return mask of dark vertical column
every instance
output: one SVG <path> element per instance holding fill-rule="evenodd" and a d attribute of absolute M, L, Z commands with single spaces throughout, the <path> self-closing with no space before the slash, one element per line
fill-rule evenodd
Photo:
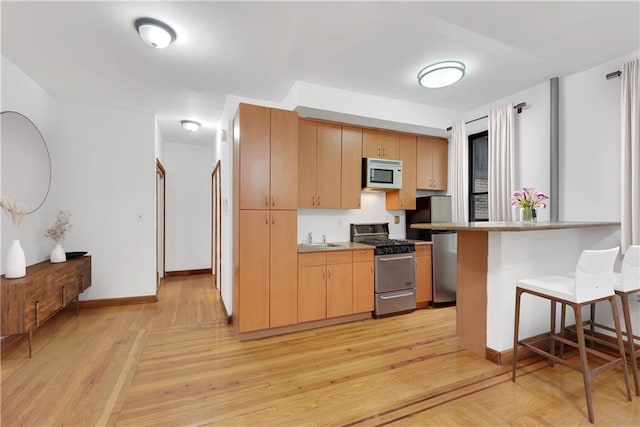
<path fill-rule="evenodd" d="M 550 221 L 559 221 L 559 79 L 555 77 L 550 80 L 550 196 L 549 204 L 550 210 Z"/>

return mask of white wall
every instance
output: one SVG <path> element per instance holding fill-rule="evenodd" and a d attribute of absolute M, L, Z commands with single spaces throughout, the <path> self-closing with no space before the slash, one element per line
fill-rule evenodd
<path fill-rule="evenodd" d="M 605 75 L 613 71 L 621 70 L 623 62 L 640 57 L 640 50 L 584 71 L 560 79 L 560 219 L 582 220 L 620 221 L 620 177 L 621 79 L 606 80 Z"/>
<path fill-rule="evenodd" d="M 1 86 L 0 111 L 15 111 L 21 113 L 30 119 L 39 129 L 47 145 L 52 162 L 52 181 L 50 191 L 47 199 L 39 210 L 26 216 L 19 234 L 21 245 L 25 253 L 27 265 L 31 265 L 44 260 L 48 258 L 52 247 L 51 241 L 43 236 L 45 230 L 52 225 L 56 218 L 60 168 L 57 163 L 58 155 L 58 134 L 57 123 L 58 119 L 57 102 L 43 89 L 10 61 L 2 55 L 1 62 Z M 0 261 L 0 265 L 4 264 L 6 253 L 11 242 L 13 225 L 8 215 L 1 213 L 1 227 L 2 241 Z M 19 195 L 15 195 L 16 199 L 19 205 Z M 5 268 L 1 268 L 3 274 Z"/>
<path fill-rule="evenodd" d="M 62 246 L 68 251 L 88 251 L 92 256 L 92 286 L 80 297 L 86 299 L 99 299 L 154 295 L 156 291 L 155 226 L 155 124 L 153 114 L 61 103 L 59 113 L 59 137 L 62 142 L 59 149 L 60 192 L 58 207 L 71 211 L 73 228 Z"/>
<path fill-rule="evenodd" d="M 214 147 L 191 144 L 173 143 L 166 141 L 164 145 L 164 164 L 166 171 L 166 272 L 211 268 L 211 174 L 214 166 L 211 162 Z"/>

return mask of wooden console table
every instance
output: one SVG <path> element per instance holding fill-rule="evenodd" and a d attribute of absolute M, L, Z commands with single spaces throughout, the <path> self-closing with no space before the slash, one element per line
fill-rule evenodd
<path fill-rule="evenodd" d="M 78 310 L 78 296 L 91 286 L 91 256 L 85 256 L 68 260 L 63 263 L 50 263 L 48 260 L 28 267 L 25 277 L 16 279 L 6 279 L 3 274 L 0 281 L 1 332 L 2 336 L 28 334 L 29 358 L 32 352 L 31 345 L 33 331 L 43 323 L 72 302 L 76 302 L 76 314 Z"/>

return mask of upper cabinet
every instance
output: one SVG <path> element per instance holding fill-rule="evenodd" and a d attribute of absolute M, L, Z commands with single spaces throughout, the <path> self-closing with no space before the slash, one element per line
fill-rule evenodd
<path fill-rule="evenodd" d="M 280 110 L 240 103 L 238 110 L 238 132 L 242 141 L 239 145 L 239 183 L 240 209 L 297 209 L 297 171 L 298 149 L 297 141 L 298 131 L 297 112 Z"/>
<path fill-rule="evenodd" d="M 417 163 L 416 167 L 417 179 L 416 181 L 418 189 L 433 190 L 447 190 L 448 150 L 448 143 L 447 139 L 437 137 L 425 136 L 417 136 Z"/>
<path fill-rule="evenodd" d="M 416 208 L 416 168 L 417 164 L 416 159 L 416 147 L 417 139 L 416 135 L 399 134 L 399 157 L 403 164 L 402 189 L 387 192 L 386 197 L 386 209 L 390 210 L 399 209 L 410 210 Z"/>
<path fill-rule="evenodd" d="M 305 119 L 299 119 L 298 131 L 299 135 L 298 170 L 298 180 L 297 207 L 302 208 L 340 208 L 341 189 L 341 173 L 334 173 L 341 163 L 341 126 L 329 123 L 322 123 Z"/>
<path fill-rule="evenodd" d="M 362 128 L 347 126 L 342 126 L 342 171 L 341 202 L 340 207 L 344 209 L 359 209 L 361 205 L 362 169 Z"/>
<path fill-rule="evenodd" d="M 363 129 L 362 146 L 362 157 L 367 158 L 399 159 L 399 134 L 396 132 L 372 129 Z"/>

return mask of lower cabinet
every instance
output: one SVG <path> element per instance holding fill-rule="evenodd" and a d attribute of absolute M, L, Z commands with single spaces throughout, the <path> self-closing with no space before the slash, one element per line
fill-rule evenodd
<path fill-rule="evenodd" d="M 416 280 L 416 308 L 427 308 L 429 303 L 433 299 L 432 294 L 432 245 L 415 245 L 416 264 L 416 272 L 415 276 Z"/>
<path fill-rule="evenodd" d="M 369 312 L 373 310 L 374 300 L 373 261 L 373 249 L 362 250 L 332 251 L 298 254 L 298 319 L 299 323 Z"/>
<path fill-rule="evenodd" d="M 353 301 L 352 310 L 354 314 L 359 313 L 370 312 L 374 310 L 374 258 L 373 249 L 361 250 L 353 251 Z"/>

